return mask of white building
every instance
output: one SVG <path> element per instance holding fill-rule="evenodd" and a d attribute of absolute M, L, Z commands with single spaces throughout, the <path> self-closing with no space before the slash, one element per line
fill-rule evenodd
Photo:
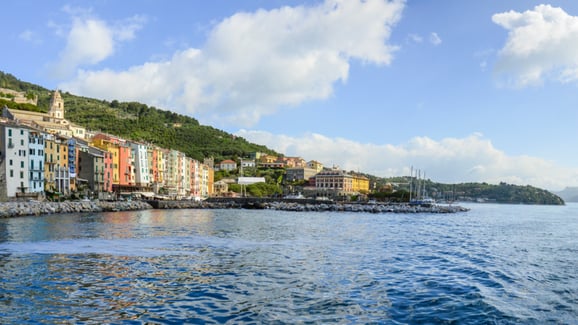
<path fill-rule="evenodd" d="M 29 182 L 28 191 L 31 192 L 40 193 L 44 196 L 44 181 L 45 177 L 44 172 L 44 136 L 45 136 L 42 132 L 34 130 L 29 130 L 29 153 Z"/>
<path fill-rule="evenodd" d="M 202 198 L 206 198 L 209 197 L 210 193 L 212 190 L 209 189 L 210 183 L 209 185 L 210 175 L 209 166 L 204 164 L 200 164 L 201 170 L 200 176 L 201 180 L 201 183 L 200 194 Z"/>
<path fill-rule="evenodd" d="M 147 145 L 141 143 L 133 142 L 128 142 L 131 148 L 133 160 L 134 160 L 135 184 L 138 187 L 142 189 L 149 187 L 151 183 L 149 167 L 149 163 Z"/>
<path fill-rule="evenodd" d="M 0 123 L 0 159 L 1 163 L 0 180 L 0 199 L 5 200 L 16 198 L 17 193 L 25 193 L 29 192 L 30 181 L 29 166 L 30 162 L 29 157 L 29 128 L 9 123 Z"/>
<path fill-rule="evenodd" d="M 219 170 L 230 171 L 236 170 L 237 168 L 237 164 L 235 161 L 228 159 L 226 160 L 224 160 L 219 163 Z"/>
<path fill-rule="evenodd" d="M 185 190 L 185 178 L 187 171 L 187 162 L 185 154 L 179 151 L 175 150 L 170 150 L 166 159 L 166 167 L 165 188 L 170 196 L 186 196 L 188 191 L 190 191 L 190 186 Z"/>

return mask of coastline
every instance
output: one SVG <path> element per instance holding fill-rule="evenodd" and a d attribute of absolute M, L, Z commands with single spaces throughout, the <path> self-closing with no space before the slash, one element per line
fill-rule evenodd
<path fill-rule="evenodd" d="M 456 205 L 450 206 L 446 205 L 416 206 L 405 204 L 374 204 L 348 203 L 308 200 L 290 200 L 247 198 L 241 198 L 216 199 L 198 202 L 194 201 L 164 201 L 160 200 L 142 201 L 79 201 L 57 202 L 0 202 L 0 219 L 24 216 L 38 216 L 54 214 L 100 212 L 135 211 L 153 209 L 264 209 L 284 211 L 307 212 L 321 212 L 325 211 L 344 212 L 389 213 L 451 213 L 466 212 L 470 210 Z"/>

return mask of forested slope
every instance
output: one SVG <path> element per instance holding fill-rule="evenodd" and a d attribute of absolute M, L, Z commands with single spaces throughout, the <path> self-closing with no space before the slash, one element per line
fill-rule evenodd
<path fill-rule="evenodd" d="M 191 157 L 201 161 L 206 157 L 214 157 L 216 161 L 227 158 L 241 157 L 254 151 L 276 154 L 273 150 L 261 145 L 251 143 L 246 140 L 210 126 L 202 125 L 194 118 L 169 111 L 160 109 L 136 102 L 128 102 L 108 101 L 78 96 L 63 91 L 61 94 L 65 103 L 65 115 L 67 119 L 91 130 L 97 130 L 135 140 L 150 142 L 164 148 L 179 150 Z M 53 90 L 49 90 L 37 85 L 21 81 L 9 74 L 0 71 L 0 87 L 21 91 L 38 96 L 38 106 L 27 104 L 17 104 L 9 101 L 0 99 L 0 105 L 14 108 L 47 112 Z"/>

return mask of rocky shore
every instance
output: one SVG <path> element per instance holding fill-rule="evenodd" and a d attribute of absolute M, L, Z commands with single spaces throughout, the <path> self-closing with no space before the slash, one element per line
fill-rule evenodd
<path fill-rule="evenodd" d="M 152 209 L 151 205 L 143 201 L 117 201 L 113 202 L 101 201 L 72 201 L 70 202 L 8 202 L 0 203 L 0 218 L 5 218 L 21 216 L 44 215 L 52 214 L 69 213 L 92 212 L 123 211 Z"/>
<path fill-rule="evenodd" d="M 369 204 L 307 201 L 245 199 L 243 200 L 211 200 L 199 202 L 191 201 L 92 201 L 50 202 L 10 202 L 0 203 L 0 218 L 6 218 L 22 216 L 33 216 L 66 213 L 125 211 L 153 209 L 263 209 L 285 211 L 307 212 L 308 211 L 321 212 L 326 211 L 347 212 L 384 213 L 453 213 L 469 211 L 468 209 L 454 205 L 450 206 L 446 205 L 418 206 L 403 204 Z"/>
<path fill-rule="evenodd" d="M 313 200 L 287 200 L 283 201 L 277 200 L 260 200 L 254 199 L 242 200 L 238 199 L 236 200 L 230 199 L 228 200 L 213 200 L 200 202 L 188 201 L 149 201 L 153 208 L 160 209 L 264 209 L 284 211 L 311 211 L 320 212 L 324 211 L 351 212 L 382 213 L 450 213 L 465 212 L 470 209 L 455 205 L 441 205 L 423 206 L 403 204 L 364 204 L 356 203 L 324 202 L 320 203 Z"/>

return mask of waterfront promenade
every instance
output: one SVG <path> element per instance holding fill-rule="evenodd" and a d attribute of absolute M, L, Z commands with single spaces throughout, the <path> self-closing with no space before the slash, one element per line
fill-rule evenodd
<path fill-rule="evenodd" d="M 0 203 L 0 218 L 6 218 L 22 216 L 35 216 L 66 213 L 101 212 L 128 211 L 155 209 L 260 209 L 303 212 L 307 211 L 318 212 L 325 211 L 348 212 L 383 213 L 453 213 L 469 211 L 468 209 L 454 205 L 417 206 L 404 204 L 377 204 L 347 203 L 327 201 L 321 201 L 310 199 L 284 199 L 262 198 L 213 198 L 203 201 L 173 201 L 161 200 L 139 201 L 79 201 L 57 202 L 8 202 Z"/>

